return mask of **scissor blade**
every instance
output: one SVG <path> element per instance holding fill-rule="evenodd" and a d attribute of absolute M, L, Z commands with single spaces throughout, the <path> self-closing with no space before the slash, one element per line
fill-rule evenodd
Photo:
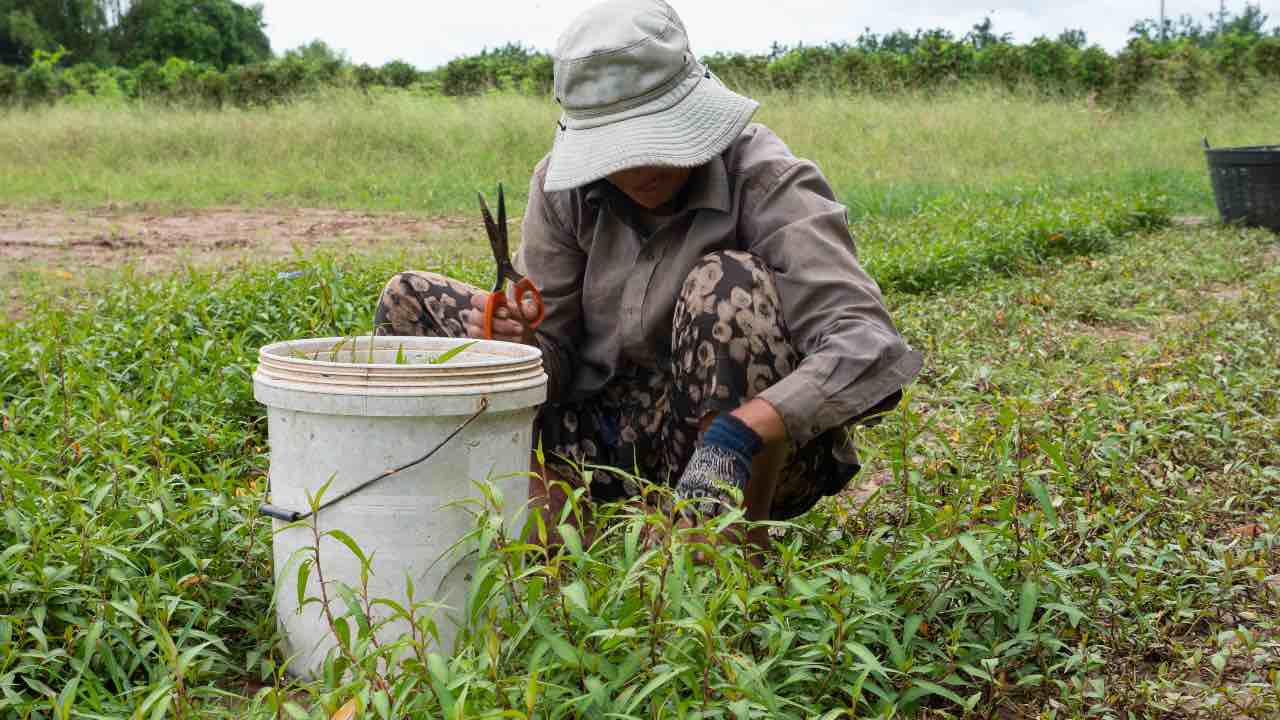
<path fill-rule="evenodd" d="M 494 220 L 482 193 L 477 193 L 487 233 L 496 265 L 496 274 L 492 292 L 497 293 L 502 291 L 506 277 L 506 269 L 509 263 L 508 249 L 505 235 Z M 500 197 L 500 214 L 502 210 L 501 197 Z"/>
<path fill-rule="evenodd" d="M 505 198 L 502 183 L 498 184 L 498 221 L 499 231 L 503 244 L 504 248 L 507 247 L 507 219 L 505 207 Z"/>
<path fill-rule="evenodd" d="M 486 201 L 481 193 L 477 193 L 487 233 L 491 243 L 497 252 L 498 227 L 494 220 Z"/>

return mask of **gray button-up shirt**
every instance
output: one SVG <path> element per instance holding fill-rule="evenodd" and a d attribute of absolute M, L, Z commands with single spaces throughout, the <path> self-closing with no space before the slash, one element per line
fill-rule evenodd
<path fill-rule="evenodd" d="M 886 310 L 878 287 L 857 262 L 844 206 L 838 203 L 828 182 L 813 163 L 795 157 L 771 130 L 753 123 L 720 155 L 691 173 L 683 207 L 649 235 L 632 216 L 634 206 L 606 180 L 564 192 L 543 192 L 546 158 L 534 170 L 516 264 L 541 289 L 547 313 L 536 335 L 549 377 L 549 402 L 575 401 L 591 397 L 632 366 L 653 367 L 669 362 L 674 308 L 685 277 L 702 255 L 721 250 L 743 249 L 763 259 L 775 274 L 784 316 L 801 361 L 796 370 L 759 395 L 779 412 L 791 438 L 798 444 L 873 409 L 916 377 L 923 360 L 900 336 Z"/>

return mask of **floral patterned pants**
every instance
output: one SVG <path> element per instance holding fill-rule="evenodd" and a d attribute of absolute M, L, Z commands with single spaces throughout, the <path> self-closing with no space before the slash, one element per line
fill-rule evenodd
<path fill-rule="evenodd" d="M 799 361 L 781 313 L 776 285 L 770 270 L 755 256 L 736 250 L 705 255 L 687 276 L 674 312 L 671 359 L 656 368 L 633 367 L 612 381 L 600 395 L 583 401 L 545 405 L 537 416 L 535 436 L 549 460 L 559 457 L 564 477 L 577 477 L 572 468 L 592 469 L 590 491 L 592 499 L 610 501 L 640 494 L 633 476 L 674 486 L 692 453 L 704 417 L 736 408 L 793 371 Z M 459 311 L 471 308 L 470 295 L 483 291 L 433 273 L 407 272 L 394 276 L 384 290 L 375 313 L 375 332 L 385 335 L 464 335 Z M 861 469 L 848 428 L 837 426 L 802 447 L 789 447 L 769 517 L 783 521 L 808 511 L 821 497 L 839 492 Z M 437 319 L 448 327 L 449 333 L 441 332 Z"/>

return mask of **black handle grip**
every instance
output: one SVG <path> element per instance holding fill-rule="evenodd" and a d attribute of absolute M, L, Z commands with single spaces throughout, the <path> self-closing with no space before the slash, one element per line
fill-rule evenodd
<path fill-rule="evenodd" d="M 288 522 L 295 522 L 302 518 L 304 514 L 269 504 L 264 503 L 260 505 L 258 510 L 261 515 Z"/>

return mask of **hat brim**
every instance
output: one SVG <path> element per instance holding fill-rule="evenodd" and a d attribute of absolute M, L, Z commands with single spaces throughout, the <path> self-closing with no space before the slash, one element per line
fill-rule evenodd
<path fill-rule="evenodd" d="M 572 189 L 596 181 L 613 173 L 640 166 L 698 167 L 723 152 L 744 130 L 759 105 L 756 101 L 733 92 L 713 78 L 706 78 L 676 104 L 662 111 L 583 129 L 567 128 L 558 130 L 545 176 L 544 191 L 549 192 Z"/>

